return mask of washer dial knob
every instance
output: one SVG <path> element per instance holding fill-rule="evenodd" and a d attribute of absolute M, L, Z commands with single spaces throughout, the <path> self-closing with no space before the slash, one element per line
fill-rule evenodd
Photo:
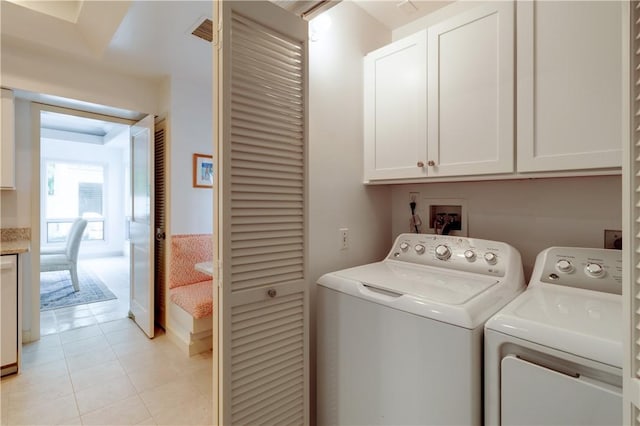
<path fill-rule="evenodd" d="M 557 270 L 564 273 L 568 273 L 572 271 L 573 270 L 573 266 L 570 261 L 569 261 L 565 259 L 560 259 L 562 260 L 557 261 L 556 266 Z"/>
<path fill-rule="evenodd" d="M 487 263 L 491 265 L 495 265 L 497 262 L 497 256 L 495 253 L 491 252 L 488 252 L 484 254 L 484 258 Z"/>
<path fill-rule="evenodd" d="M 604 275 L 604 269 L 600 264 L 594 263 L 588 263 L 585 268 L 585 273 L 589 276 L 596 278 L 600 277 Z"/>
<path fill-rule="evenodd" d="M 400 249 L 404 252 L 406 252 L 410 246 L 410 244 L 406 242 L 402 242 L 400 245 Z"/>
<path fill-rule="evenodd" d="M 476 260 L 476 253 L 472 250 L 467 250 L 464 252 L 464 256 L 467 261 L 472 262 Z"/>
<path fill-rule="evenodd" d="M 423 254 L 425 251 L 425 246 L 421 244 L 417 244 L 416 246 L 415 244 L 414 250 L 415 250 L 417 254 Z"/>
<path fill-rule="evenodd" d="M 450 248 L 445 245 L 439 245 L 435 247 L 435 252 L 436 258 L 437 258 L 441 260 L 446 260 L 450 258 L 452 253 L 451 252 Z"/>

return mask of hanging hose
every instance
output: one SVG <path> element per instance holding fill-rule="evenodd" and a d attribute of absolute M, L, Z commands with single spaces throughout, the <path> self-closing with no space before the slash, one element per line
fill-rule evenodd
<path fill-rule="evenodd" d="M 415 229 L 416 234 L 420 233 L 418 227 L 418 226 L 415 215 L 416 202 L 412 201 L 411 200 L 410 205 L 411 211 L 413 224 Z"/>

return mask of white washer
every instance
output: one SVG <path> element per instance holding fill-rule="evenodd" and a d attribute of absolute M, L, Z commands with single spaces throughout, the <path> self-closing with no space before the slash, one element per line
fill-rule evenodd
<path fill-rule="evenodd" d="M 622 302 L 621 298 L 622 278 L 621 252 L 617 250 L 553 247 L 538 254 L 528 289 L 487 322 L 485 332 L 485 425 L 622 425 Z"/>
<path fill-rule="evenodd" d="M 396 240 L 389 254 L 383 261 L 327 274 L 320 278 L 317 293 L 317 418 L 320 425 L 480 425 L 482 421 L 482 338 L 484 322 L 525 288 L 520 255 L 516 249 L 502 242 L 450 236 L 417 234 L 402 234 Z"/>

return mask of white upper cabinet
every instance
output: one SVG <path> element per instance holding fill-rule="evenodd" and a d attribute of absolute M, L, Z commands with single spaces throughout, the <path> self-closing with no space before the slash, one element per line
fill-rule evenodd
<path fill-rule="evenodd" d="M 454 176 L 509 173 L 514 171 L 514 13 L 513 2 L 499 2 L 478 7 L 428 28 L 428 176 Z"/>
<path fill-rule="evenodd" d="M 517 122 L 517 168 L 519 172 L 554 171 L 620 167 L 623 121 L 623 54 L 623 32 L 624 2 L 620 1 L 559 1 L 518 1 L 517 6 Z"/>
<path fill-rule="evenodd" d="M 14 100 L 13 91 L 6 89 L 1 89 L 0 118 L 0 189 L 15 189 L 15 159 Z"/>
<path fill-rule="evenodd" d="M 364 168 L 365 180 L 426 177 L 427 101 L 427 61 L 426 31 L 422 31 L 411 36 L 386 46 L 367 55 L 364 60 Z"/>

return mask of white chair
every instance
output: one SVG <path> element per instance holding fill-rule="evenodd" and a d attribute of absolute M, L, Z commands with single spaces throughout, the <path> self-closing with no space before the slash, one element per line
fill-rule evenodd
<path fill-rule="evenodd" d="M 79 291 L 79 286 L 77 270 L 77 261 L 82 235 L 87 225 L 87 221 L 83 219 L 79 218 L 73 222 L 66 240 L 66 247 L 62 249 L 42 249 L 40 255 L 40 271 L 43 272 L 69 270 L 73 286 L 75 292 Z"/>

